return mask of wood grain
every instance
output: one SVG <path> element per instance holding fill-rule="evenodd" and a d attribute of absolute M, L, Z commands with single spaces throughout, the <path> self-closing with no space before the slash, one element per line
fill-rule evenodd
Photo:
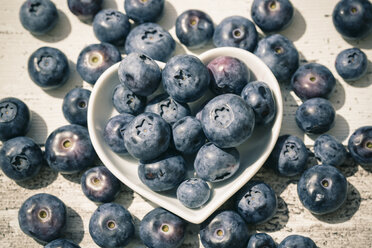
<path fill-rule="evenodd" d="M 62 100 L 67 91 L 75 87 L 93 88 L 82 80 L 75 69 L 75 63 L 80 52 L 86 45 L 98 42 L 93 33 L 91 25 L 81 23 L 68 9 L 66 0 L 54 0 L 59 12 L 60 19 L 56 28 L 46 35 L 36 37 L 24 30 L 18 19 L 19 8 L 23 1 L 2 1 L 0 12 L 0 99 L 9 96 L 17 97 L 26 102 L 33 114 L 32 127 L 27 135 L 35 140 L 38 144 L 43 145 L 49 133 L 68 122 L 63 117 L 61 109 Z M 263 180 L 273 187 L 279 198 L 279 209 L 274 218 L 267 223 L 251 228 L 252 232 L 268 232 L 278 242 L 291 234 L 299 234 L 311 237 L 319 247 L 372 247 L 372 168 L 358 166 L 350 161 L 339 168 L 347 178 L 349 185 L 347 201 L 341 208 L 334 213 L 320 217 L 314 216 L 301 206 L 295 190 L 298 177 L 292 178 L 279 177 L 264 168 L 254 178 Z M 291 39 L 301 54 L 301 63 L 316 62 L 327 66 L 333 73 L 337 80 L 337 86 L 330 99 L 336 109 L 337 114 L 335 126 L 327 133 L 334 135 L 345 144 L 353 131 L 360 126 L 372 124 L 372 109 L 370 105 L 372 90 L 372 65 L 370 62 L 367 75 L 357 82 L 350 84 L 342 80 L 336 72 L 334 66 L 335 57 L 341 50 L 355 46 L 361 48 L 371 60 L 372 56 L 372 35 L 360 41 L 346 41 L 336 31 L 332 23 L 332 12 L 337 0 L 316 0 L 310 1 L 292 0 L 295 9 L 295 17 L 291 25 L 280 33 Z M 24 200 L 34 194 L 43 192 L 54 194 L 64 201 L 68 207 L 68 224 L 64 236 L 78 242 L 81 247 L 97 247 L 89 236 L 88 225 L 90 217 L 97 205 L 89 201 L 82 193 L 79 182 L 81 174 L 66 176 L 58 174 L 45 166 L 37 177 L 25 183 L 15 183 L 0 172 L 0 247 L 14 248 L 25 247 L 34 248 L 42 246 L 27 236 L 19 229 L 17 217 L 18 210 Z M 31 53 L 41 46 L 50 46 L 58 48 L 64 52 L 70 60 L 71 75 L 68 83 L 58 90 L 44 91 L 36 86 L 30 79 L 27 72 L 27 60 Z M 223 18 L 233 15 L 241 15 L 250 18 L 250 7 L 253 0 L 202 0 L 167 0 L 165 7 L 165 14 L 159 22 L 175 37 L 174 24 L 176 17 L 185 10 L 195 8 L 207 12 L 217 25 Z M 304 135 L 295 124 L 294 114 L 300 101 L 290 90 L 288 85 L 281 85 L 284 102 L 284 115 L 281 133 L 298 135 L 310 148 L 316 136 Z M 138 237 L 138 225 L 143 216 L 155 206 L 123 185 L 122 192 L 116 201 L 128 208 L 135 218 L 136 228 L 136 237 L 128 247 L 144 247 Z M 183 247 L 202 247 L 198 237 L 199 226 L 190 224 Z M 210 45 L 204 49 L 191 51 L 177 43 L 176 54 L 189 53 L 197 55 L 214 46 Z M 105 0 L 105 8 L 113 8 L 123 11 L 123 0 Z M 222 207 L 232 208 L 232 199 Z M 308 166 L 317 163 L 313 158 Z"/>

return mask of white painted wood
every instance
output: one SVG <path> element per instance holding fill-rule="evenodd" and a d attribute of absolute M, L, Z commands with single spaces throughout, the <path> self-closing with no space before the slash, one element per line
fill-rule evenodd
<path fill-rule="evenodd" d="M 68 9 L 66 0 L 54 0 L 60 15 L 60 19 L 55 29 L 47 35 L 37 37 L 24 30 L 18 19 L 18 12 L 23 0 L 3 1 L 0 11 L 0 98 L 12 96 L 17 97 L 26 102 L 33 114 L 32 126 L 28 135 L 42 145 L 49 134 L 55 129 L 67 123 L 63 116 L 61 109 L 62 100 L 67 91 L 75 87 L 91 89 L 91 85 L 84 83 L 74 68 L 79 53 L 86 45 L 98 42 L 93 33 L 92 26 L 79 21 Z M 348 178 L 350 185 L 347 203 L 338 212 L 319 219 L 311 214 L 301 206 L 296 193 L 296 183 L 299 178 L 281 178 L 263 168 L 255 178 L 262 179 L 274 188 L 279 197 L 279 212 L 269 223 L 256 227 L 259 232 L 267 231 L 278 242 L 288 235 L 296 233 L 311 237 L 319 247 L 372 247 L 372 195 L 370 188 L 372 181 L 371 170 L 352 164 L 341 168 Z M 327 133 L 334 135 L 345 144 L 353 131 L 360 126 L 372 124 L 372 109 L 370 105 L 372 90 L 372 66 L 369 62 L 368 73 L 364 78 L 352 84 L 346 83 L 336 72 L 334 66 L 335 57 L 341 50 L 355 46 L 361 48 L 371 60 L 372 56 L 372 35 L 360 41 L 346 41 L 337 33 L 332 23 L 332 12 L 337 0 L 314 0 L 310 1 L 292 0 L 296 9 L 294 21 L 287 29 L 281 32 L 292 40 L 300 53 L 302 61 L 317 62 L 327 66 L 334 74 L 337 80 L 337 87 L 330 99 L 336 108 L 337 114 L 335 126 Z M 78 183 L 81 174 L 72 176 L 61 176 L 45 167 L 38 177 L 28 183 L 16 184 L 0 172 L 0 247 L 42 247 L 20 231 L 17 220 L 17 212 L 24 199 L 36 193 L 45 192 L 54 194 L 62 199 L 69 208 L 69 217 L 66 236 L 80 243 L 81 247 L 97 247 L 90 238 L 88 230 L 89 217 L 97 206 L 85 198 Z M 32 82 L 27 73 L 27 60 L 31 53 L 41 46 L 51 46 L 62 50 L 70 60 L 71 76 L 67 84 L 58 90 L 44 91 Z M 207 12 L 217 25 L 223 18 L 233 15 L 241 15 L 250 18 L 250 7 L 253 0 L 187 0 L 166 0 L 164 16 L 159 22 L 176 38 L 174 28 L 175 19 L 182 11 L 193 8 Z M 301 132 L 294 122 L 294 113 L 300 101 L 289 89 L 288 85 L 282 85 L 284 100 L 284 114 L 282 134 L 294 134 L 303 139 L 307 145 L 311 146 L 316 136 L 309 137 Z M 123 192 L 117 201 L 130 210 L 136 219 L 137 235 L 139 220 L 154 207 L 150 203 L 124 186 Z M 183 247 L 199 247 L 198 225 L 190 225 Z M 105 0 L 105 8 L 113 8 L 123 11 L 123 0 Z M 206 49 L 190 51 L 178 43 L 176 53 L 188 53 L 199 54 Z M 137 236 L 128 247 L 144 247 Z M 230 201 L 225 206 L 231 206 Z"/>

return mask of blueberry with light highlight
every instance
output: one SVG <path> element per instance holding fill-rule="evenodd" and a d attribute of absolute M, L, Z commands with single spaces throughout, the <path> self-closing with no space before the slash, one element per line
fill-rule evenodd
<path fill-rule="evenodd" d="M 62 110 L 65 118 L 72 124 L 76 124 L 84 126 L 87 126 L 87 116 L 88 104 L 91 93 L 91 91 L 86 89 L 80 88 L 75 88 L 71 90 L 65 95 L 62 105 Z"/>
<path fill-rule="evenodd" d="M 129 18 L 138 23 L 153 22 L 157 21 L 161 16 L 163 12 L 164 6 L 164 0 L 125 0 L 124 3 L 124 7 L 125 11 Z"/>
<path fill-rule="evenodd" d="M 140 238 L 144 244 L 148 247 L 157 248 L 174 248 L 178 247 L 182 244 L 186 234 L 186 230 L 187 222 L 170 212 L 162 208 L 155 208 L 146 214 L 141 221 L 139 229 L 139 234 Z"/>
<path fill-rule="evenodd" d="M 337 56 L 335 62 L 335 67 L 337 72 L 344 80 L 349 81 L 355 81 L 363 77 L 367 73 L 368 65 L 368 59 L 366 55 L 363 51 L 358 48 L 349 48 L 351 49 L 346 49 L 340 52 Z"/>
<path fill-rule="evenodd" d="M 289 235 L 291 236 L 287 236 L 278 246 L 278 248 L 295 248 L 299 247 L 304 248 L 317 248 L 317 247 L 313 240 L 307 237 L 300 235 Z"/>
<path fill-rule="evenodd" d="M 314 154 L 317 159 L 323 164 L 326 164 L 336 166 L 342 165 L 346 159 L 347 155 L 347 152 L 343 144 L 340 142 L 333 136 L 326 134 L 322 134 L 315 140 L 314 147 Z"/>
<path fill-rule="evenodd" d="M 108 43 L 102 43 L 98 44 L 92 44 L 85 47 L 80 53 L 77 61 L 76 68 L 79 74 L 83 80 L 91 84 L 95 84 L 97 80 L 103 72 L 117 62 L 121 61 L 121 55 L 118 49 L 114 46 Z"/>
<path fill-rule="evenodd" d="M 356 162 L 362 165 L 371 166 L 372 164 L 372 126 L 363 126 L 354 131 L 350 137 L 348 141 L 348 148 L 350 152 L 351 155 Z"/>
<path fill-rule="evenodd" d="M 199 208 L 209 200 L 211 194 L 211 190 L 209 186 L 204 180 L 197 178 L 192 178 L 184 181 L 178 186 L 177 191 L 177 199 L 185 206 L 189 208 Z"/>
<path fill-rule="evenodd" d="M 128 153 L 124 143 L 125 130 L 126 130 L 129 124 L 134 118 L 134 116 L 130 114 L 124 113 L 114 116 L 108 120 L 104 129 L 103 135 L 105 143 L 109 146 L 111 150 L 117 153 L 121 153 L 124 154 Z"/>
<path fill-rule="evenodd" d="M 68 0 L 67 2 L 69 10 L 82 21 L 87 23 L 91 21 L 98 11 L 99 12 L 102 8 L 103 0 Z"/>
<path fill-rule="evenodd" d="M 276 248 L 277 246 L 271 236 L 265 233 L 256 233 L 250 237 L 248 244 L 246 248 Z"/>

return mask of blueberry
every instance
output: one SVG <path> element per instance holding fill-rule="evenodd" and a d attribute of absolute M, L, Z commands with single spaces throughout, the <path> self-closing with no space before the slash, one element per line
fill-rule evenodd
<path fill-rule="evenodd" d="M 177 101 L 182 102 L 190 102 L 195 101 L 204 95 L 204 94 L 208 88 L 210 78 L 209 73 L 207 67 L 203 64 L 201 60 L 195 56 L 191 55 L 178 55 L 171 58 L 166 64 L 162 72 L 163 84 L 164 89 L 171 97 Z"/>
<path fill-rule="evenodd" d="M 69 240 L 60 238 L 62 239 L 57 239 L 47 244 L 44 248 L 80 248 L 80 246 Z"/>
<path fill-rule="evenodd" d="M 103 0 L 69 0 L 67 1 L 69 9 L 72 13 L 78 17 L 81 21 L 86 22 L 90 22 L 96 14 L 98 12 L 102 9 L 102 6 Z"/>
<path fill-rule="evenodd" d="M 216 94 L 232 93 L 236 94 L 240 94 L 242 90 L 249 81 L 250 77 L 250 73 L 245 63 L 238 59 L 228 56 L 219 56 L 208 63 L 207 67 L 210 73 L 210 87 L 212 91 Z"/>
<path fill-rule="evenodd" d="M 0 140 L 3 141 L 19 136 L 24 136 L 27 132 L 29 130 L 30 124 L 31 113 L 29 109 L 26 104 L 22 101 L 16 98 L 12 97 L 0 99 Z"/>
<path fill-rule="evenodd" d="M 185 103 L 180 103 L 176 101 L 171 97 L 166 94 L 160 94 L 153 99 L 149 102 L 148 103 L 145 109 L 145 112 L 151 112 L 159 115 L 167 122 L 172 125 L 174 123 L 183 117 L 191 115 L 191 111 L 189 106 Z"/>
<path fill-rule="evenodd" d="M 244 49 L 251 52 L 255 49 L 258 41 L 258 34 L 255 25 L 248 19 L 242 16 L 231 16 L 224 19 L 216 26 L 215 31 L 213 35 L 213 42 L 216 47 L 235 47 Z"/>
<path fill-rule="evenodd" d="M 165 62 L 173 53 L 175 49 L 176 44 L 170 33 L 163 28 L 159 25 L 155 23 L 144 23 L 131 30 L 127 37 L 125 44 L 125 52 L 128 54 L 134 52 L 142 54 L 145 54 L 153 59 Z"/>
<path fill-rule="evenodd" d="M 345 80 L 351 81 L 355 81 L 361 78 L 366 74 L 368 66 L 368 60 L 366 54 L 358 48 L 352 48 L 346 49 L 341 51 L 337 56 L 335 62 L 335 66 L 336 70 L 341 77 Z"/>
<path fill-rule="evenodd" d="M 347 180 L 341 172 L 333 166 L 323 164 L 321 165 L 316 165 L 305 171 L 302 175 L 297 185 L 297 192 L 300 200 L 304 207 L 313 213 L 319 215 L 330 213 L 338 209 L 344 202 L 347 196 Z"/>
<path fill-rule="evenodd" d="M 344 37 L 348 39 L 360 39 L 368 35 L 372 29 L 372 4 L 367 0 L 343 0 L 338 2 L 333 11 L 332 16 L 333 23 L 337 31 Z"/>
<path fill-rule="evenodd" d="M 299 67 L 293 75 L 291 79 L 291 87 L 294 92 L 297 96 L 303 100 L 318 97 L 324 98 L 328 98 L 332 92 L 335 86 L 336 82 L 335 78 L 330 70 L 326 67 L 320 64 L 316 63 L 309 63 Z"/>
<path fill-rule="evenodd" d="M 184 220 L 162 208 L 155 208 L 146 214 L 143 218 L 140 224 L 139 232 L 140 238 L 144 244 L 148 247 L 155 248 L 174 248 L 179 247 L 182 243 L 184 239 L 186 232 L 186 228 L 187 224 Z"/>
<path fill-rule="evenodd" d="M 41 47 L 31 54 L 28 60 L 28 72 L 30 77 L 34 83 L 45 90 L 54 89 L 59 87 L 66 83 L 69 76 L 70 71 L 67 57 L 63 52 L 55 48 L 49 47 Z"/>
<path fill-rule="evenodd" d="M 37 194 L 30 197 L 24 202 L 18 212 L 18 219 L 19 225 L 22 231 L 29 236 L 33 238 L 42 242 L 49 242 L 57 238 L 59 238 L 65 226 L 66 222 L 66 207 L 64 203 L 58 198 L 54 196 L 49 194 L 41 193 L 42 194 Z"/>
<path fill-rule="evenodd" d="M 105 9 L 98 12 L 95 16 L 93 20 L 93 29 L 94 33 L 98 40 L 109 43 L 119 45 L 123 44 L 131 28 L 131 25 L 127 16 L 119 11 L 112 9 Z"/>
<path fill-rule="evenodd" d="M 102 43 L 98 44 L 92 44 L 85 47 L 80 53 L 77 61 L 76 68 L 79 74 L 83 80 L 91 84 L 95 84 L 97 80 L 103 72 L 117 62 L 121 61 L 121 55 L 118 49 L 114 46 L 108 43 Z"/>
<path fill-rule="evenodd" d="M 276 105 L 275 101 L 274 96 L 270 88 L 266 83 L 259 81 L 254 81 L 247 84 L 243 89 L 241 93 L 241 96 L 248 105 L 252 107 L 255 115 L 255 123 L 258 125 L 266 125 L 272 122 L 276 115 Z"/>
<path fill-rule="evenodd" d="M 206 138 L 201 125 L 200 121 L 194 117 L 186 116 L 173 124 L 172 128 L 172 132 L 173 142 L 175 146 L 176 150 L 177 150 L 184 154 L 193 154 L 197 152 L 204 144 L 206 140 Z"/>
<path fill-rule="evenodd" d="M 214 31 L 214 25 L 212 20 L 210 16 L 203 11 L 194 9 L 190 9 L 185 11 L 178 16 L 176 20 L 175 27 L 176 35 L 181 43 L 188 47 L 193 48 L 199 48 L 205 46 L 211 39 L 213 35 Z"/>
<path fill-rule="evenodd" d="M 289 235 L 291 236 L 287 236 L 279 245 L 278 248 L 299 248 L 297 247 L 306 248 L 317 248 L 317 247 L 313 240 L 307 237 L 299 235 Z"/>
<path fill-rule="evenodd" d="M 161 16 L 163 12 L 164 6 L 164 0 L 125 0 L 124 3 L 124 7 L 125 11 L 129 18 L 133 20 L 138 23 L 153 22 L 157 21 Z"/>
<path fill-rule="evenodd" d="M 62 173 L 69 174 L 78 172 L 90 166 L 92 166 L 95 159 L 95 151 L 92 145 L 87 128 L 74 124 L 73 124 L 60 127 L 53 131 L 48 137 L 45 144 L 45 157 L 47 162 L 51 168 Z"/>
<path fill-rule="evenodd" d="M 274 241 L 271 236 L 265 233 L 256 233 L 250 237 L 248 244 L 246 248 L 275 248 L 277 247 Z"/>
<path fill-rule="evenodd" d="M 82 190 L 85 196 L 94 202 L 98 202 L 107 203 L 113 201 L 118 194 L 120 190 L 121 184 L 119 180 L 104 166 L 98 166 L 88 170 L 82 175 L 81 180 L 81 184 Z"/>
<path fill-rule="evenodd" d="M 249 236 L 247 227 L 244 221 L 240 215 L 236 212 L 231 210 L 226 210 L 222 211 L 219 211 L 214 214 L 205 221 L 200 225 L 200 238 L 201 242 L 205 248 L 217 248 L 228 247 L 241 248 L 246 247 Z"/>
<path fill-rule="evenodd" d="M 322 164 L 326 164 L 336 166 L 342 165 L 344 162 L 346 158 L 347 154 L 347 152 L 345 148 L 342 143 L 341 143 L 334 137 L 330 135 L 326 134 L 322 134 L 315 140 L 314 147 L 314 152 L 315 156 Z"/>
<path fill-rule="evenodd" d="M 5 175 L 12 179 L 16 181 L 20 181 L 29 179 L 35 176 L 39 172 L 41 167 L 43 163 L 43 155 L 41 150 L 39 146 L 31 139 L 27 137 L 23 137 L 19 137 L 13 138 L 4 142 L 0 151 L 0 166 Z"/>
<path fill-rule="evenodd" d="M 332 128 L 334 122 L 335 116 L 335 111 L 330 101 L 322 98 L 312 98 L 307 100 L 301 105 L 298 108 L 296 112 L 295 119 L 298 127 L 306 133 L 313 134 L 320 134 L 326 132 Z"/>
<path fill-rule="evenodd" d="M 255 116 L 252 109 L 241 97 L 234 94 L 224 94 L 216 97 L 209 101 L 205 106 L 202 111 L 201 121 L 206 137 L 217 146 L 222 148 L 235 147 L 241 144 L 251 136 L 255 122 Z"/>
<path fill-rule="evenodd" d="M 235 148 L 220 148 L 209 142 L 200 148 L 197 154 L 195 159 L 194 164 L 195 171 L 199 177 L 207 181 L 213 182 L 217 182 L 225 180 L 229 178 L 234 175 L 237 171 L 240 165 L 240 158 L 238 150 Z"/>
<path fill-rule="evenodd" d="M 65 95 L 65 96 L 63 100 L 62 109 L 64 116 L 71 124 L 76 124 L 84 126 L 87 126 L 87 116 L 88 104 L 91 93 L 91 91 L 86 89 L 80 88 L 75 88 L 71 90 Z"/>
<path fill-rule="evenodd" d="M 58 12 L 54 3 L 49 0 L 26 0 L 22 5 L 19 12 L 19 16 L 22 26 L 27 30 L 37 35 L 45 34 L 49 31 L 54 28 L 57 23 L 58 19 Z"/>
<path fill-rule="evenodd" d="M 260 29 L 265 32 L 277 32 L 283 29 L 288 26 L 293 18 L 294 10 L 293 6 L 289 0 L 254 0 L 252 4 L 251 11 L 251 15 L 253 20 Z"/>
<path fill-rule="evenodd" d="M 186 172 L 186 162 L 182 156 L 172 152 L 167 152 L 156 159 L 144 161 L 141 160 L 138 169 L 138 175 L 141 181 L 152 190 L 159 192 L 168 190 L 172 189 L 176 187 L 184 180 Z"/>
<path fill-rule="evenodd" d="M 127 153 L 124 142 L 124 134 L 129 124 L 134 118 L 134 116 L 130 114 L 124 113 L 123 113 L 110 118 L 105 127 L 103 135 L 104 139 L 104 140 L 111 150 L 117 153 L 123 153 L 123 154 Z"/>
<path fill-rule="evenodd" d="M 121 247 L 127 245 L 134 236 L 135 229 L 132 217 L 129 211 L 122 206 L 116 203 L 106 203 L 99 206 L 92 215 L 89 222 L 89 233 L 93 240 L 98 246 L 108 248 L 112 248 Z"/>
<path fill-rule="evenodd" d="M 308 157 L 308 152 L 306 147 L 304 143 L 301 139 L 296 136 L 290 135 L 281 135 L 278 139 L 266 163 L 272 169 L 277 173 L 282 176 L 293 176 L 301 174 L 306 168 Z"/>
<path fill-rule="evenodd" d="M 254 225 L 263 223 L 271 219 L 275 214 L 277 210 L 277 198 L 275 193 L 273 189 L 268 185 L 263 182 L 259 181 L 250 181 L 239 191 L 236 197 L 236 208 L 238 212 L 248 224 Z"/>
<path fill-rule="evenodd" d="M 149 160 L 153 159 L 157 157 L 168 149 L 170 142 L 171 130 L 169 124 L 162 118 L 158 115 L 153 113 L 143 113 L 134 118 L 129 124 L 126 129 L 124 133 L 124 143 L 127 150 L 133 157 L 143 160 Z"/>
<path fill-rule="evenodd" d="M 362 165 L 372 166 L 372 126 L 363 126 L 354 131 L 354 132 L 350 137 L 348 141 L 348 148 L 350 152 L 351 155 L 356 162 Z"/>
<path fill-rule="evenodd" d="M 112 97 L 112 102 L 114 106 L 115 109 L 120 113 L 126 113 L 134 115 L 138 115 L 138 114 L 142 113 L 146 105 L 146 97 L 135 94 L 134 92 L 128 89 L 123 85 L 125 84 L 118 84 L 115 88 Z"/>
<path fill-rule="evenodd" d="M 177 195 L 177 199 L 185 206 L 189 208 L 198 208 L 200 207 L 208 201 L 211 194 L 211 190 L 208 184 L 203 180 L 199 178 L 192 178 L 184 181 L 178 186 L 176 194 Z"/>
<path fill-rule="evenodd" d="M 125 57 L 120 63 L 118 70 L 118 74 L 120 82 L 124 84 L 127 88 L 136 94 L 143 96 L 148 96 L 155 92 L 159 85 L 161 81 L 161 71 L 159 67 L 155 61 L 146 55 L 133 52 Z"/>
<path fill-rule="evenodd" d="M 254 52 L 271 70 L 279 82 L 286 82 L 290 80 L 293 74 L 297 69 L 299 65 L 299 54 L 293 43 L 288 39 L 284 36 L 279 34 L 276 34 L 267 36 L 258 42 L 258 44 Z"/>

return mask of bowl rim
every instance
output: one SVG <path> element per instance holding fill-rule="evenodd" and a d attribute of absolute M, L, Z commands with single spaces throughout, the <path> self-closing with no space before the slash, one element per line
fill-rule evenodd
<path fill-rule="evenodd" d="M 264 62 L 251 52 L 239 48 L 229 47 L 221 47 L 208 50 L 197 56 L 204 64 L 219 56 L 229 56 L 234 57 L 245 56 L 254 61 L 258 66 L 263 67 L 268 75 L 267 75 L 274 84 L 269 86 L 271 87 L 275 98 L 277 111 L 272 128 L 272 142 L 269 142 L 268 152 L 263 153 L 262 155 L 255 163 L 260 160 L 260 165 L 255 167 L 249 172 L 247 177 L 239 178 L 240 180 L 232 185 L 235 189 L 229 192 L 228 197 L 224 197 L 224 200 L 216 200 L 217 204 L 213 204 L 209 211 L 200 212 L 190 215 L 186 215 L 182 210 L 175 206 L 164 201 L 164 200 L 153 195 L 155 193 L 150 190 L 151 189 L 145 190 L 136 185 L 122 173 L 118 169 L 111 161 L 109 157 L 104 151 L 101 144 L 98 141 L 98 133 L 95 129 L 94 120 L 94 106 L 96 102 L 97 95 L 104 89 L 106 79 L 111 77 L 113 73 L 117 73 L 120 61 L 108 68 L 98 79 L 92 90 L 88 105 L 88 129 L 91 141 L 96 152 L 102 163 L 123 183 L 134 191 L 157 205 L 162 207 L 188 221 L 192 223 L 199 224 L 205 220 L 223 204 L 229 199 L 253 177 L 263 165 L 272 151 L 279 136 L 283 118 L 283 102 L 280 87 L 278 82 L 274 75 Z M 162 68 L 165 64 L 160 61 L 159 66 Z M 241 54 L 238 56 L 235 54 Z"/>

